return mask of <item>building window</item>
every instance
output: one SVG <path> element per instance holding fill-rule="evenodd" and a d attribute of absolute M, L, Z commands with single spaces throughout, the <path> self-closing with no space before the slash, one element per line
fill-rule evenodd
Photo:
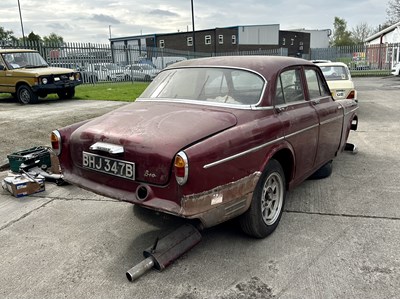
<path fill-rule="evenodd" d="M 205 38 L 205 43 L 206 45 L 210 45 L 211 43 L 211 35 L 206 35 Z"/>
<path fill-rule="evenodd" d="M 223 35 L 219 35 L 218 38 L 219 44 L 223 44 Z"/>
<path fill-rule="evenodd" d="M 232 44 L 235 45 L 236 43 L 236 35 L 232 35 Z"/>
<path fill-rule="evenodd" d="M 292 38 L 291 40 L 291 44 L 293 47 L 294 43 L 294 38 Z"/>
<path fill-rule="evenodd" d="M 165 46 L 165 41 L 163 40 L 159 40 L 159 46 L 160 48 L 164 48 Z"/>
<path fill-rule="evenodd" d="M 193 37 L 187 37 L 187 46 L 193 46 Z"/>
<path fill-rule="evenodd" d="M 282 44 L 283 46 L 286 45 L 286 39 L 284 37 L 282 40 Z"/>

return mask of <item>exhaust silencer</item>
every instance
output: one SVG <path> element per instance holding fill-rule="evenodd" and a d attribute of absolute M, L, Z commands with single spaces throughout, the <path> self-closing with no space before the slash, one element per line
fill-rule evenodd
<path fill-rule="evenodd" d="M 201 234 L 192 224 L 185 224 L 161 239 L 157 239 L 154 245 L 143 252 L 145 259 L 141 262 L 126 272 L 126 275 L 129 281 L 133 281 L 144 275 L 149 270 L 154 267 L 156 269 L 160 271 L 164 270 L 166 267 L 201 241 Z"/>

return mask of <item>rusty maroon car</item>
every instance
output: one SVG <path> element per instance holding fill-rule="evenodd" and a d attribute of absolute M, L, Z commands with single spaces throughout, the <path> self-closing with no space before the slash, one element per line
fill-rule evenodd
<path fill-rule="evenodd" d="M 350 130 L 357 129 L 357 102 L 350 100 L 334 100 L 319 66 L 305 60 L 286 57 L 245 56 L 241 57 L 219 57 L 189 60 L 172 65 L 162 71 L 135 102 L 94 119 L 69 126 L 52 132 L 52 146 L 59 156 L 64 177 L 66 181 L 99 194 L 196 221 L 204 227 L 210 227 L 239 216 L 242 229 L 251 236 L 262 238 L 274 231 L 280 220 L 284 205 L 286 192 L 313 175 L 325 177 L 331 174 L 332 160 L 344 149 Z"/>

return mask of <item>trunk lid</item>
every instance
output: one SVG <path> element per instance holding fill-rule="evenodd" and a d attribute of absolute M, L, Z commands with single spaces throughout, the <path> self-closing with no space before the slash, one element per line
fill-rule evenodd
<path fill-rule="evenodd" d="M 82 151 L 102 156 L 135 163 L 135 181 L 163 185 L 167 184 L 171 173 L 171 169 L 176 153 L 195 142 L 233 126 L 237 123 L 236 116 L 229 112 L 205 107 L 179 103 L 180 104 L 153 102 L 146 102 L 142 101 L 130 104 L 95 119 L 83 125 L 73 132 L 70 139 L 71 157 L 77 167 L 82 167 Z M 98 142 L 102 142 L 123 146 L 124 151 L 120 154 L 112 155 L 102 151 L 93 150 L 89 147 Z"/>

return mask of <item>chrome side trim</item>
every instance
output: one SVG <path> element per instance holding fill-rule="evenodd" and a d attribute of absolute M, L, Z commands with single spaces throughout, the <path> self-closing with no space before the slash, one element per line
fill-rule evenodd
<path fill-rule="evenodd" d="M 223 163 L 237 158 L 245 155 L 249 153 L 257 151 L 260 149 L 275 143 L 284 139 L 284 137 L 281 137 L 274 140 L 272 140 L 266 143 L 253 148 L 239 153 L 225 158 L 205 165 L 202 167 L 205 169 L 207 169 Z"/>
<path fill-rule="evenodd" d="M 282 137 L 275 139 L 263 144 L 250 149 L 239 153 L 211 163 L 204 165 L 203 168 L 206 169 L 213 167 L 226 162 L 237 158 L 245 155 L 259 150 L 265 147 L 285 139 L 288 138 L 292 137 L 305 131 L 310 130 L 319 126 L 319 124 L 316 124 L 298 131 Z"/>
<path fill-rule="evenodd" d="M 319 124 L 314 124 L 316 125 L 313 125 L 309 127 L 302 129 L 296 132 L 291 133 L 291 134 L 285 136 L 285 138 L 289 138 L 304 132 L 315 128 L 319 126 Z"/>
<path fill-rule="evenodd" d="M 138 99 L 134 102 L 149 102 L 168 103 L 172 103 L 200 105 L 204 106 L 215 107 L 224 107 L 243 110 L 252 110 L 254 109 L 254 105 L 246 105 L 232 104 L 228 104 L 213 102 L 204 101 L 190 100 L 189 99 L 183 100 L 175 100 L 167 98 L 162 99 L 158 98 L 140 98 L 142 99 Z"/>
<path fill-rule="evenodd" d="M 338 115 L 340 116 L 337 116 L 333 118 L 326 120 L 320 123 L 322 125 L 332 122 L 338 119 L 342 119 L 343 117 L 343 115 Z"/>
<path fill-rule="evenodd" d="M 345 115 L 347 115 L 354 112 L 360 108 L 358 107 L 355 108 L 345 113 Z"/>

